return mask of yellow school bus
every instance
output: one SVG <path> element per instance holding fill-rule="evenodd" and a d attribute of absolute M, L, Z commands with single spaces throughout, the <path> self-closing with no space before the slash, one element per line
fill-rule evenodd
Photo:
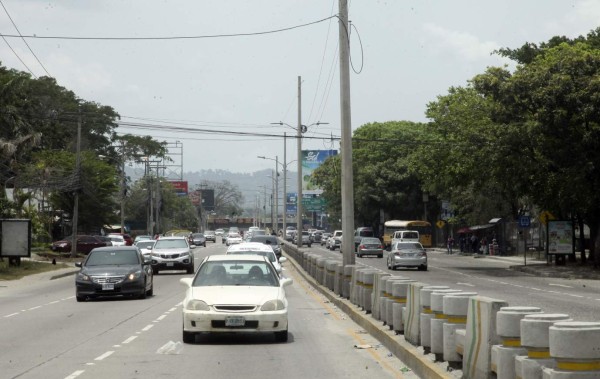
<path fill-rule="evenodd" d="M 419 232 L 419 238 L 422 245 L 427 248 L 432 246 L 432 228 L 430 223 L 426 221 L 416 220 L 409 221 L 405 220 L 389 220 L 384 223 L 383 242 L 386 248 L 391 244 L 392 235 L 397 231 L 402 230 L 415 230 Z"/>

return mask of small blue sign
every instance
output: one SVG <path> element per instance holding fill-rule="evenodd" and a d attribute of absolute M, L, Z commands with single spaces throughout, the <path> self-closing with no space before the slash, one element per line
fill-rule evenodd
<path fill-rule="evenodd" d="M 531 220 L 530 216 L 519 216 L 519 226 L 524 228 L 526 227 L 530 227 L 531 225 Z"/>

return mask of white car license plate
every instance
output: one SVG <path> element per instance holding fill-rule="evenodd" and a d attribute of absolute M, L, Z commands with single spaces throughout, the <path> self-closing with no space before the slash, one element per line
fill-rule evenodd
<path fill-rule="evenodd" d="M 102 290 L 114 290 L 114 284 L 112 283 L 103 283 L 102 286 Z"/>
<path fill-rule="evenodd" d="M 167 262 L 166 265 L 168 267 L 173 267 L 174 266 L 174 262 Z"/>
<path fill-rule="evenodd" d="M 231 316 L 233 317 L 226 317 L 225 320 L 225 326 L 232 327 L 240 326 L 244 326 L 245 325 L 245 321 L 244 317 L 235 317 Z"/>

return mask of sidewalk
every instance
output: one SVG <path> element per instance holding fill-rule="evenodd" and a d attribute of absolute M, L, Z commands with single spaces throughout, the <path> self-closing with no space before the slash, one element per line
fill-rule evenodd
<path fill-rule="evenodd" d="M 523 272 L 538 276 L 571 279 L 583 279 L 600 280 L 600 269 L 594 269 L 592 265 L 588 263 L 587 265 L 583 266 L 578 262 L 574 263 L 568 262 L 563 266 L 557 266 L 554 262 L 550 263 L 546 263 L 545 254 L 536 252 L 528 253 L 525 261 L 523 254 L 510 256 L 495 256 L 476 254 L 465 254 L 458 252 L 451 255 L 467 259 L 489 259 L 506 261 L 511 263 L 510 269 L 516 271 Z M 427 251 L 432 251 L 436 253 L 446 254 L 446 250 L 441 248 L 434 248 Z"/>

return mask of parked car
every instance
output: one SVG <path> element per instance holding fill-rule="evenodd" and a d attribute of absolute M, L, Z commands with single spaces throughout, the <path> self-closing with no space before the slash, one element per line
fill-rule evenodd
<path fill-rule="evenodd" d="M 335 230 L 330 238 L 328 239 L 326 247 L 330 250 L 334 250 L 337 248 L 341 248 L 341 244 L 342 230 Z"/>
<path fill-rule="evenodd" d="M 204 232 L 204 234 L 206 241 L 216 242 L 216 238 L 217 234 L 216 231 L 208 230 Z"/>
<path fill-rule="evenodd" d="M 182 337 L 184 343 L 193 343 L 197 334 L 202 333 L 274 333 L 276 341 L 285 342 L 288 338 L 288 303 L 284 287 L 293 284 L 290 278 L 280 278 L 266 257 L 254 255 L 212 255 L 205 258 L 198 269 L 194 278 L 184 278 L 179 281 L 187 287 L 182 309 L 183 315 Z"/>
<path fill-rule="evenodd" d="M 192 244 L 196 246 L 202 246 L 206 247 L 206 242 L 207 240 L 204 234 L 202 233 L 194 233 L 190 236 L 191 244 Z"/>
<path fill-rule="evenodd" d="M 228 255 L 232 254 L 247 255 L 259 255 L 267 257 L 276 270 L 280 277 L 282 273 L 282 268 L 281 263 L 284 263 L 287 259 L 284 257 L 278 259 L 271 247 L 265 244 L 258 242 L 243 242 L 245 243 L 237 244 L 233 245 L 228 248 L 226 254 Z"/>
<path fill-rule="evenodd" d="M 394 270 L 399 267 L 416 267 L 418 270 L 427 271 L 427 254 L 420 242 L 398 242 L 393 244 L 387 259 L 387 265 L 388 269 Z"/>
<path fill-rule="evenodd" d="M 157 240 L 150 239 L 152 240 L 142 240 L 135 243 L 134 245 L 138 247 L 144 256 L 147 257 L 145 256 L 151 257 L 152 249 L 156 241 Z"/>
<path fill-rule="evenodd" d="M 384 246 L 378 238 L 370 237 L 363 237 L 360 241 L 356 251 L 356 256 L 361 257 L 368 255 L 375 255 L 379 258 L 383 258 L 383 254 Z"/>
<path fill-rule="evenodd" d="M 83 262 L 76 263 L 76 266 L 81 268 L 75 279 L 76 291 L 76 301 L 81 302 L 87 299 L 103 296 L 129 296 L 143 298 L 153 295 L 153 273 L 150 267 L 150 259 L 145 259 L 137 247 L 119 246 L 113 246 L 93 249 Z"/>
<path fill-rule="evenodd" d="M 370 227 L 360 227 L 355 230 L 354 237 L 354 246 L 355 252 L 356 252 L 360 243 L 362 238 L 367 237 L 374 237 L 374 232 L 372 228 Z"/>
<path fill-rule="evenodd" d="M 277 237 L 276 236 L 268 235 L 261 235 L 257 236 L 253 236 L 250 240 L 249 242 L 258 242 L 271 246 L 271 247 L 278 258 L 280 258 L 282 254 L 281 245 Z"/>
<path fill-rule="evenodd" d="M 108 245 L 108 243 L 94 236 L 88 235 L 77 235 L 76 251 L 80 253 L 87 254 L 94 248 L 110 246 L 113 244 Z M 70 236 L 62 240 L 56 241 L 51 244 L 51 250 L 57 252 L 71 252 L 72 241 L 72 237 Z"/>
<path fill-rule="evenodd" d="M 194 257 L 191 251 L 191 247 L 188 243 L 187 238 L 181 237 L 160 237 L 155 243 L 152 249 L 152 266 L 154 273 L 158 275 L 160 271 L 167 270 L 185 270 L 188 274 L 192 274 L 194 271 Z"/>

